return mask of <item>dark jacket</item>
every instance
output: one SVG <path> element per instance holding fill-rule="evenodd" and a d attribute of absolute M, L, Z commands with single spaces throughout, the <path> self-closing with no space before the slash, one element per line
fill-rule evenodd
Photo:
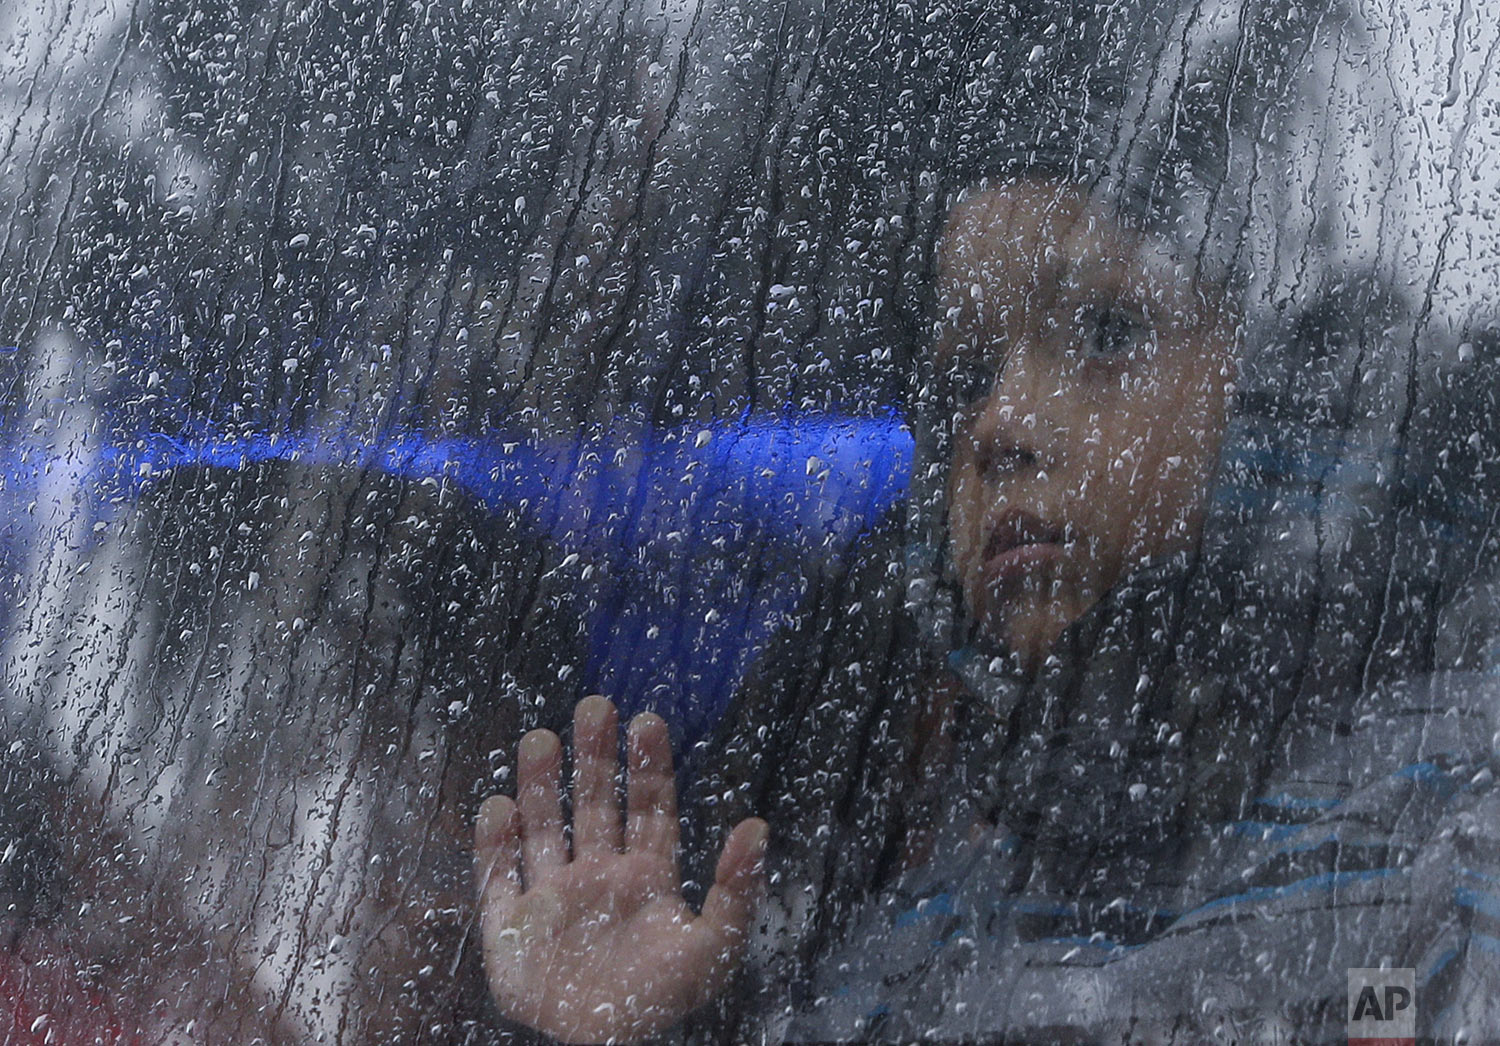
<path fill-rule="evenodd" d="M 1221 548 L 1138 572 L 1065 633 L 1049 663 L 1003 707 L 981 707 L 949 674 L 942 653 L 924 649 L 906 609 L 899 528 L 875 536 L 856 567 L 818 592 L 806 616 L 766 659 L 721 736 L 721 760 L 700 789 L 710 840 L 750 812 L 773 824 L 775 894 L 756 967 L 705 1028 L 722 1040 L 884 1038 L 1042 1042 L 1201 1041 L 1213 1034 L 1343 1041 L 1347 968 L 1414 966 L 1423 1033 L 1500 1035 L 1493 919 L 1500 910 L 1500 803 L 1492 784 L 1497 685 L 1484 676 L 1432 671 L 1431 657 L 1363 657 L 1354 639 L 1380 627 L 1368 598 L 1336 597 L 1323 577 L 1268 585 L 1243 557 Z"/>

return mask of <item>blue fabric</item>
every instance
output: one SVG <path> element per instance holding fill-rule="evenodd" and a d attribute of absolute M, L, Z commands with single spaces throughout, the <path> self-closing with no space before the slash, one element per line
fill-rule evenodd
<path fill-rule="evenodd" d="M 953 834 L 954 859 L 921 871 L 870 909 L 806 994 L 791 1038 L 989 1038 L 1076 1026 L 1105 1041 L 1109 1031 L 1172 1042 L 1202 1041 L 1223 1020 L 1250 1036 L 1278 1027 L 1308 1041 L 1331 1041 L 1343 1034 L 1342 1000 L 1347 969 L 1388 964 L 1415 968 L 1420 1029 L 1440 1042 L 1493 1042 L 1500 1031 L 1500 852 L 1490 730 L 1497 698 L 1486 676 L 1441 675 L 1399 686 L 1373 701 L 1370 724 L 1324 760 L 1284 767 L 1274 790 L 1254 803 L 1287 819 L 1272 834 L 1244 831 L 1245 821 L 1204 827 L 1201 861 L 1184 880 L 1148 892 L 1127 881 L 1115 884 L 1122 895 L 1107 904 L 999 888 L 1014 877 L 1002 838 L 961 841 Z M 1453 715 L 1428 719 L 1407 695 L 1452 700 Z"/>
<path fill-rule="evenodd" d="M 799 603 L 807 565 L 843 555 L 855 538 L 905 497 L 913 443 L 902 419 L 894 413 L 876 417 L 821 415 L 757 417 L 647 434 L 640 438 L 536 441 L 501 432 L 461 440 L 408 431 L 371 444 L 339 432 L 231 433 L 197 423 L 177 432 L 147 431 L 69 444 L 46 432 L 43 441 L 0 446 L 0 571 L 21 571 L 38 535 L 32 508 L 39 498 L 65 499 L 84 536 L 104 533 L 147 487 L 184 468 L 205 467 L 241 470 L 272 462 L 379 471 L 406 479 L 449 483 L 495 514 L 518 514 L 565 549 L 601 566 L 601 594 L 588 625 L 589 657 L 583 688 L 608 694 L 629 714 L 650 708 L 671 720 L 681 744 L 710 730 L 763 645 Z"/>

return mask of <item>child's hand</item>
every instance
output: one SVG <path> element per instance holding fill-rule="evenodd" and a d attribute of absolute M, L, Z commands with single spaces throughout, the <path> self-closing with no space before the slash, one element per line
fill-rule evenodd
<path fill-rule="evenodd" d="M 616 792 L 617 715 L 610 701 L 590 696 L 575 711 L 572 854 L 570 858 L 560 803 L 561 744 L 551 731 L 532 731 L 519 744 L 518 801 L 496 795 L 484 801 L 476 827 L 482 941 L 490 990 L 505 1015 L 572 1044 L 638 1040 L 671 1026 L 721 991 L 738 961 L 761 882 L 767 825 L 757 818 L 740 822 L 726 842 L 701 915 L 696 916 L 683 900 L 677 859 L 678 825 L 671 747 L 665 722 L 651 714 L 636 716 L 629 729 L 627 810 L 623 822 Z"/>

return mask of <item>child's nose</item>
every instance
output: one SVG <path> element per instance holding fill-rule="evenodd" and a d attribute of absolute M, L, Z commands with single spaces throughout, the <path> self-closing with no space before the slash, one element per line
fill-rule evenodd
<path fill-rule="evenodd" d="M 976 465 L 984 475 L 1005 475 L 1044 468 L 1056 442 L 1046 409 L 1055 390 L 1041 389 L 1035 368 L 1029 366 L 1024 349 L 1011 354 L 982 405 L 971 432 L 975 443 Z"/>
<path fill-rule="evenodd" d="M 1020 472 L 1037 470 L 1040 456 L 1033 448 L 1018 440 L 1004 439 L 996 440 L 992 439 L 981 444 L 977 457 L 977 466 L 983 475 L 1008 475 Z"/>
<path fill-rule="evenodd" d="M 1040 469 L 1043 464 L 1043 439 L 1039 438 L 1038 420 L 1034 412 L 1022 412 L 1019 405 L 1005 397 L 998 386 L 985 401 L 971 431 L 974 447 L 975 463 L 981 475 L 998 477 Z"/>

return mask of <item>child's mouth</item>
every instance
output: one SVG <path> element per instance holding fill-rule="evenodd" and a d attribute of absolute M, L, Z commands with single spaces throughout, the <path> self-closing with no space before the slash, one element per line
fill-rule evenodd
<path fill-rule="evenodd" d="M 1066 527 L 1048 522 L 1024 510 L 1012 508 L 1002 513 L 990 527 L 982 558 L 982 571 L 985 581 L 990 584 L 1007 582 L 1022 578 L 1041 567 L 1059 561 L 1070 538 Z"/>

